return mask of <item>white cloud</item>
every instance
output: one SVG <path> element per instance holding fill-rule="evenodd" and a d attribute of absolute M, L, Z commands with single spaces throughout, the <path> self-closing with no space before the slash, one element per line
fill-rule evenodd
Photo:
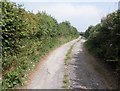
<path fill-rule="evenodd" d="M 77 5 L 69 3 L 53 3 L 51 4 L 43 4 L 39 5 L 39 9 L 41 11 L 45 11 L 49 14 L 50 14 L 58 20 L 58 22 L 61 22 L 67 20 L 71 22 L 71 24 L 75 26 L 79 30 L 85 31 L 86 28 L 85 27 L 89 26 L 91 24 L 96 24 L 96 22 L 98 23 L 101 16 L 102 18 L 101 12 L 102 14 L 102 11 L 96 7 L 91 5 L 79 5 L 79 4 Z M 39 10 L 35 10 L 37 11 L 34 11 L 35 13 Z"/>
<path fill-rule="evenodd" d="M 38 0 L 35 0 L 34 3 L 32 2 L 28 2 L 22 3 L 22 1 L 18 3 L 23 4 L 24 4 L 24 5 L 26 9 L 27 10 L 32 11 L 37 14 L 38 10 L 41 11 L 45 11 L 49 14 L 56 18 L 59 21 L 57 22 L 61 22 L 67 20 L 71 22 L 71 24 L 75 26 L 76 28 L 77 26 L 78 31 L 85 31 L 88 26 L 92 24 L 93 25 L 97 24 L 98 22 L 99 24 L 100 19 L 104 16 L 111 11 L 115 10 L 114 9 L 113 7 L 113 10 L 110 10 L 111 4 L 112 6 L 115 4 L 100 3 L 102 4 L 98 3 L 84 3 L 86 2 L 82 3 L 60 3 L 56 2 L 58 3 L 52 2 L 53 3 L 48 2 L 44 3 L 46 2 L 35 2 L 36 1 Z M 34 0 L 30 0 L 32 1 Z M 79 0 L 75 0 L 77 1 Z"/>
<path fill-rule="evenodd" d="M 43 10 L 49 12 L 53 14 L 56 14 L 61 16 L 65 15 L 66 16 L 82 16 L 85 15 L 83 16 L 87 15 L 88 17 L 88 13 L 90 15 L 95 15 L 99 14 L 99 11 L 96 7 L 92 6 L 75 6 L 74 4 L 74 6 L 70 4 L 55 4 L 55 5 L 48 7 L 50 6 L 44 6 L 40 7 L 40 10 Z"/>
<path fill-rule="evenodd" d="M 59 3 L 61 4 L 57 3 L 59 4 L 50 4 L 46 5 L 48 4 L 44 5 L 40 5 L 39 8 L 40 11 L 45 11 L 49 14 L 53 14 L 51 15 L 57 18 L 63 18 L 64 16 L 64 20 L 66 17 L 66 19 L 70 18 L 74 17 L 72 18 L 79 17 L 85 17 L 83 18 L 88 17 L 98 17 L 99 16 L 101 12 L 97 7 L 88 5 L 81 5 L 83 6 L 77 5 L 73 5 L 69 3 Z M 33 12 L 37 13 L 39 11 L 37 10 Z"/>

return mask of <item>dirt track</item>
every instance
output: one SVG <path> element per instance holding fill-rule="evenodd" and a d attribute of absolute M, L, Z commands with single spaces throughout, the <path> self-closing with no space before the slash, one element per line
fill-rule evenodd
<path fill-rule="evenodd" d="M 30 78 L 30 83 L 28 84 L 27 89 L 62 89 L 64 84 L 63 85 L 64 71 L 64 66 L 65 68 L 64 62 L 65 56 L 67 52 L 71 45 L 75 44 L 72 50 L 71 57 L 68 67 L 67 71 L 69 80 L 70 80 L 70 88 L 75 89 L 73 88 L 88 89 L 101 89 L 112 88 L 116 88 L 116 85 L 114 79 L 113 81 L 111 76 L 110 78 L 108 77 L 112 75 L 110 74 L 106 70 L 105 71 L 103 66 L 100 66 L 100 64 L 96 62 L 96 61 L 92 56 L 87 53 L 83 46 L 83 44 L 85 40 L 83 39 L 82 39 L 78 42 L 79 37 L 78 39 L 72 41 L 65 44 L 51 52 L 41 65 L 39 65 L 37 71 L 33 74 L 31 80 Z M 111 81 L 107 81 L 107 79 L 105 79 L 105 77 L 109 79 L 111 79 Z M 102 70 L 105 74 L 100 73 Z"/>
<path fill-rule="evenodd" d="M 67 51 L 71 45 L 77 41 L 79 39 L 77 39 L 72 41 L 68 43 L 67 43 L 64 45 L 58 48 L 52 52 L 48 56 L 44 61 L 42 65 L 39 66 L 36 72 L 35 72 L 30 80 L 31 80 L 30 84 L 28 84 L 27 89 L 59 89 L 63 87 L 63 83 L 64 69 L 64 62 L 65 56 L 67 52 Z"/>
<path fill-rule="evenodd" d="M 71 84 L 70 86 L 73 90 L 74 88 L 87 89 L 116 89 L 117 87 L 117 82 L 115 78 L 114 80 L 114 76 L 110 73 L 110 71 L 106 69 L 105 65 L 100 62 L 100 59 L 99 61 L 95 59 L 92 55 L 90 55 L 84 47 L 83 45 L 85 41 L 84 39 L 81 39 L 81 41 L 76 43 L 73 48 L 72 50 L 71 57 L 68 67 L 68 75 L 70 80 L 70 84 Z"/>

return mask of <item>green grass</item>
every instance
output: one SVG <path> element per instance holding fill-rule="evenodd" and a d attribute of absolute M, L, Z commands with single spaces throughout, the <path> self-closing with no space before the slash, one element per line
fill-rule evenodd
<path fill-rule="evenodd" d="M 65 63 L 64 61 L 65 65 L 68 65 L 69 59 L 70 61 L 71 54 L 73 47 L 75 44 L 74 42 L 74 44 L 70 46 L 69 51 L 68 49 L 65 59 Z"/>
<path fill-rule="evenodd" d="M 70 83 L 69 78 L 67 74 L 67 68 L 69 61 L 71 57 L 71 53 L 74 46 L 76 42 L 75 43 L 71 45 L 67 52 L 64 63 L 65 65 L 64 71 L 65 69 L 64 73 L 64 77 L 63 82 L 64 86 L 62 86 L 66 89 L 70 89 Z M 81 40 L 76 41 L 79 42 Z"/>
<path fill-rule="evenodd" d="M 66 89 L 67 89 L 71 88 L 69 87 L 70 85 L 70 81 L 69 81 L 67 73 L 64 74 L 64 79 L 63 80 L 64 86 L 62 86 Z"/>

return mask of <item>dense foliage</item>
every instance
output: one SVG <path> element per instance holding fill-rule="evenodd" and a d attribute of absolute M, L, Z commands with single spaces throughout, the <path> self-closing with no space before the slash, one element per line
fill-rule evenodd
<path fill-rule="evenodd" d="M 87 29 L 85 33 L 85 37 L 88 39 L 86 43 L 87 46 L 90 51 L 92 52 L 98 57 L 108 62 L 109 64 L 110 62 L 111 61 L 115 63 L 117 69 L 120 69 L 120 10 L 119 10 L 115 12 L 114 12 L 110 14 L 109 14 L 101 20 L 101 23 L 100 23 L 95 26 L 91 26 Z"/>
<path fill-rule="evenodd" d="M 2 67 L 3 76 L 2 87 L 3 89 L 12 88 L 17 87 L 15 86 L 23 85 L 23 82 L 25 79 L 28 71 L 34 68 L 35 65 L 40 59 L 42 57 L 53 48 L 54 48 L 60 45 L 73 39 L 78 37 L 79 34 L 78 33 L 75 27 L 71 26 L 69 22 L 67 21 L 63 22 L 59 24 L 57 22 L 54 18 L 44 12 L 40 12 L 36 14 L 30 12 L 25 10 L 21 5 L 16 5 L 15 3 L 7 2 L 2 2 L 2 18 L 0 22 L 0 23 L 2 26 L 2 43 L 3 47 Z"/>

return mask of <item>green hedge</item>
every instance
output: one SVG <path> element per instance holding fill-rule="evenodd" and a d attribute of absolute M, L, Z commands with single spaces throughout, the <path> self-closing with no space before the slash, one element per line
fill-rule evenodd
<path fill-rule="evenodd" d="M 26 77 L 27 77 L 27 72 L 35 67 L 36 63 L 39 62 L 40 58 L 42 58 L 47 53 L 54 48 L 73 39 L 78 37 L 80 35 L 79 34 L 76 28 L 72 26 L 71 25 L 68 21 L 63 22 L 59 24 L 57 22 L 53 17 L 49 15 L 44 12 L 39 12 L 36 14 L 30 12 L 25 10 L 21 5 L 16 5 L 15 3 L 7 2 L 2 2 L 2 18 L 0 22 L 0 23 L 2 26 L 2 43 L 3 47 L 2 54 L 2 72 L 3 78 L 2 85 L 2 89 L 15 88 L 16 86 L 23 85 Z"/>
<path fill-rule="evenodd" d="M 100 23 L 95 26 L 91 26 L 86 30 L 85 35 L 85 36 L 87 39 L 86 45 L 89 50 L 94 53 L 97 57 L 101 58 L 101 59 L 106 61 L 106 63 L 110 63 L 111 61 L 116 63 L 116 69 L 120 70 L 120 10 L 118 10 L 114 12 L 110 14 L 109 14 L 105 17 L 102 19 L 101 18 L 101 23 Z"/>

